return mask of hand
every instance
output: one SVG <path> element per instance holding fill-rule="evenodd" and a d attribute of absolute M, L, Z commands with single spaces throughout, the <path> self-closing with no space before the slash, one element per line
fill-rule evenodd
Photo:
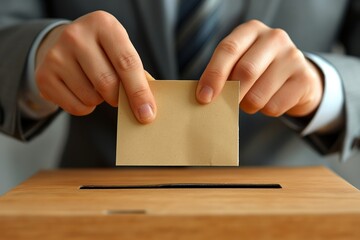
<path fill-rule="evenodd" d="M 323 81 L 322 76 L 316 66 L 307 60 L 302 53 L 289 38 L 285 31 L 278 29 L 271 29 L 259 21 L 253 20 L 239 26 L 229 35 L 220 42 L 216 49 L 199 82 L 197 90 L 197 98 L 200 103 L 208 103 L 220 93 L 227 79 L 240 81 L 240 107 L 246 112 L 252 114 L 260 111 L 269 116 L 279 116 L 286 113 L 292 116 L 306 116 L 314 112 L 318 106 L 321 100 L 323 91 Z"/>
<path fill-rule="evenodd" d="M 102 11 L 97 11 L 84 16 L 67 25 L 62 25 L 52 30 L 40 45 L 36 59 L 36 79 L 39 90 L 44 98 L 58 105 L 66 111 L 74 115 L 86 115 L 92 112 L 98 105 L 104 101 L 116 108 L 118 102 L 119 82 L 123 84 L 133 112 L 140 123 L 148 123 L 154 120 L 156 113 L 156 104 L 148 84 L 141 60 L 130 40 L 124 27 L 111 15 Z"/>

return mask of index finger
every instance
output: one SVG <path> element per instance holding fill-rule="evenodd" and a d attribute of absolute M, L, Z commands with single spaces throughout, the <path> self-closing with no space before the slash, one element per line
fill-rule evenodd
<path fill-rule="evenodd" d="M 116 26 L 111 29 L 111 32 L 103 32 L 100 36 L 100 42 L 120 78 L 123 85 L 133 112 L 140 123 L 151 123 L 155 118 L 157 110 L 155 100 L 148 83 L 140 57 L 131 42 L 126 31 L 119 22 Z"/>
<path fill-rule="evenodd" d="M 233 30 L 233 32 L 223 39 L 216 48 L 215 51 L 201 77 L 197 87 L 196 94 L 197 98 L 200 103 L 210 103 L 214 98 L 218 96 L 229 77 L 234 67 L 243 54 L 246 52 L 257 38 L 261 29 L 263 24 L 257 21 L 251 21 L 239 26 Z"/>

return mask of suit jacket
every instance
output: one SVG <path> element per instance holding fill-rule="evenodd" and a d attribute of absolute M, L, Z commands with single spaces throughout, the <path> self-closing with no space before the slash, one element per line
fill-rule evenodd
<path fill-rule="evenodd" d="M 337 153 L 342 160 L 353 156 L 358 159 L 360 124 L 360 62 L 357 57 L 329 54 L 335 43 L 341 40 L 349 54 L 360 56 L 360 36 L 359 3 L 342 0 L 272 0 L 244 0 L 244 8 L 238 23 L 252 19 L 258 19 L 270 26 L 282 28 L 287 31 L 296 45 L 303 51 L 316 52 L 337 69 L 343 82 L 345 95 L 345 125 L 340 132 L 330 135 L 311 134 L 302 140 L 296 132 L 287 128 L 281 121 L 258 114 L 252 115 L 240 114 L 240 163 L 244 165 L 273 164 L 326 164 L 321 154 Z M 0 131 L 21 140 L 28 140 L 42 131 L 56 114 L 40 121 L 34 121 L 21 117 L 17 102 L 18 95 L 23 81 L 28 52 L 39 32 L 51 23 L 60 19 L 74 19 L 89 12 L 100 9 L 112 13 L 126 28 L 134 45 L 139 53 L 145 68 L 157 79 L 178 79 L 176 70 L 175 51 L 172 44 L 174 40 L 168 22 L 163 0 L 154 1 L 138 0 L 94 0 L 90 1 L 82 0 L 43 1 L 39 0 L 0 0 L 0 87 Z M 69 131 L 69 135 L 63 157 L 62 166 L 115 166 L 116 116 L 117 110 L 103 103 L 90 115 L 83 117 L 72 117 Z M 228 4 L 234 4 L 239 1 L 229 0 Z M 338 39 L 340 31 L 342 38 Z"/>

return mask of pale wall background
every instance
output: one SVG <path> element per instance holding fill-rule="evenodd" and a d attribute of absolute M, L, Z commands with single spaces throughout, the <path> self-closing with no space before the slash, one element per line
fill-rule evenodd
<path fill-rule="evenodd" d="M 68 117 L 65 113 L 61 113 L 49 127 L 39 136 L 27 143 L 23 143 L 8 137 L 0 133 L 0 195 L 1 195 L 13 187 L 17 185 L 41 169 L 51 169 L 57 166 L 60 154 L 62 150 L 68 124 Z"/>

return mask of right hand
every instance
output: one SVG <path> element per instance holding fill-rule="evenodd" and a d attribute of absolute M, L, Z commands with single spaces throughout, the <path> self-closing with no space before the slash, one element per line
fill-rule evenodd
<path fill-rule="evenodd" d="M 153 121 L 156 115 L 156 103 L 147 81 L 146 72 L 143 67 L 140 57 L 132 44 L 126 31 L 116 18 L 110 14 L 102 11 L 98 11 L 80 17 L 70 24 L 58 26 L 51 31 L 42 42 L 38 50 L 36 58 L 36 82 L 41 94 L 45 99 L 54 103 L 69 113 L 77 116 L 86 115 L 92 112 L 98 105 L 104 101 L 115 107 L 118 105 L 118 96 L 120 80 L 123 85 L 133 112 L 140 123 L 149 123 Z"/>

